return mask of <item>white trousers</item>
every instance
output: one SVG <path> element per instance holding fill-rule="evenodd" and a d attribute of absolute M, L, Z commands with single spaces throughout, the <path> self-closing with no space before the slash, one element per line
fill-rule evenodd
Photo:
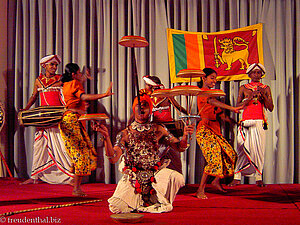
<path fill-rule="evenodd" d="M 33 160 L 31 178 L 34 179 L 40 179 L 45 182 L 52 184 L 68 184 L 72 181 L 74 174 L 70 173 L 72 166 L 71 159 L 66 150 L 58 127 L 52 127 L 37 131 L 35 134 L 35 139 L 33 151 Z"/>
<path fill-rule="evenodd" d="M 184 180 L 183 175 L 171 169 L 163 168 L 155 175 L 156 183 L 152 184 L 156 192 L 159 203 L 153 205 L 148 207 L 143 207 L 143 202 L 141 194 L 135 194 L 135 190 L 130 181 L 128 175 L 123 175 L 122 179 L 119 181 L 115 191 L 112 197 L 108 199 L 110 211 L 114 213 L 127 213 L 136 210 L 143 212 L 158 213 L 167 212 L 172 211 L 173 207 L 172 204 L 174 200 L 179 189 L 185 184 Z"/>
<path fill-rule="evenodd" d="M 262 180 L 262 174 L 264 162 L 265 142 L 265 131 L 263 127 L 264 120 L 247 120 L 242 122 L 241 126 L 239 126 L 238 131 L 237 142 L 238 146 L 237 151 L 238 157 L 235 172 L 234 179 L 240 180 L 242 175 L 249 175 L 254 174 L 257 180 L 255 181 Z"/>

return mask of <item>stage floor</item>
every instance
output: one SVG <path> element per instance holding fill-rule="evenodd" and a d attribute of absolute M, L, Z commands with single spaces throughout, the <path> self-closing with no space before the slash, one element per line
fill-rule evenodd
<path fill-rule="evenodd" d="M 241 224 L 300 224 L 300 184 L 272 184 L 260 189 L 255 185 L 241 185 L 234 187 L 225 187 L 228 191 L 226 194 L 220 193 L 210 185 L 207 185 L 207 195 L 209 199 L 201 200 L 194 197 L 198 185 L 188 185 L 181 189 L 177 196 L 173 205 L 174 207 L 173 211 L 168 213 L 156 214 L 143 213 L 144 217 L 140 224 Z M 112 195 L 116 185 L 110 184 L 97 183 L 83 184 L 82 189 L 89 195 L 86 197 L 74 197 L 71 195 L 72 187 L 68 185 L 52 185 L 44 183 L 39 184 L 19 185 L 21 181 L 17 179 L 4 178 L 0 179 L 0 214 L 11 212 L 22 211 L 19 213 L 8 216 L 0 216 L 0 223 L 5 224 L 88 224 L 92 225 L 97 224 L 116 224 L 110 217 L 111 214 L 108 208 L 107 199 Z M 43 209 L 37 211 L 23 212 L 24 210 L 65 205 L 70 205 L 66 207 Z M 100 201 L 90 203 L 71 206 L 71 204 L 86 201 L 92 201 L 97 200 Z"/>

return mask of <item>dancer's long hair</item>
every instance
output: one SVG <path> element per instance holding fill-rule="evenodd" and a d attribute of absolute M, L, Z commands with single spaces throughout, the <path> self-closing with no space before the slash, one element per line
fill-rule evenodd
<path fill-rule="evenodd" d="M 61 80 L 63 83 L 68 82 L 72 80 L 73 80 L 72 74 L 77 72 L 80 68 L 76 63 L 68 63 L 65 67 L 65 72 L 62 76 Z"/>

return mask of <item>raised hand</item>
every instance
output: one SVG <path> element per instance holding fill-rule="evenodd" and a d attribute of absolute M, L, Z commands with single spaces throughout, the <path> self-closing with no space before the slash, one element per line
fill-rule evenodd
<path fill-rule="evenodd" d="M 106 98 L 107 97 L 115 94 L 111 92 L 113 83 L 111 82 L 109 87 L 105 93 Z"/>
<path fill-rule="evenodd" d="M 88 67 L 86 67 L 84 75 L 85 75 L 87 79 L 92 80 L 93 80 L 93 77 L 91 77 L 90 70 L 90 68 Z"/>
<path fill-rule="evenodd" d="M 95 122 L 91 125 L 92 129 L 96 131 L 101 133 L 104 137 L 105 138 L 107 138 L 109 136 L 109 132 L 107 126 L 106 128 L 105 124 L 101 123 L 97 121 L 98 122 Z"/>

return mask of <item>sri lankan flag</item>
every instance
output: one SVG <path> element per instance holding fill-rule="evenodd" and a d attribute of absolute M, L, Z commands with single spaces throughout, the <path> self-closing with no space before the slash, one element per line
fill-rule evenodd
<path fill-rule="evenodd" d="M 190 32 L 172 29 L 167 29 L 168 53 L 169 57 L 170 73 L 171 83 L 185 82 L 189 82 L 190 78 L 180 78 L 176 76 L 178 72 L 183 69 L 202 69 L 206 67 L 209 67 L 217 71 L 218 76 L 216 80 L 225 81 L 249 79 L 246 73 L 247 67 L 253 63 L 259 63 L 264 64 L 263 59 L 262 28 L 262 23 L 238 29 L 224 31 L 211 33 L 197 32 Z M 200 78 L 192 78 L 192 82 L 196 82 L 200 81 Z"/>

